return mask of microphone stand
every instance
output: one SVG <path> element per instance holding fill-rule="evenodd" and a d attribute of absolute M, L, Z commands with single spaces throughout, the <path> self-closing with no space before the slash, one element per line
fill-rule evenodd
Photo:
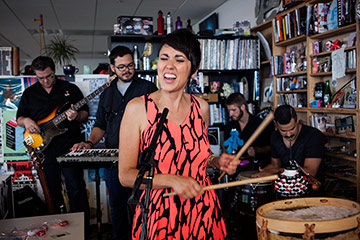
<path fill-rule="evenodd" d="M 155 152 L 156 146 L 157 141 L 163 129 L 162 129 L 168 113 L 168 109 L 164 108 L 154 134 L 152 140 L 150 144 L 141 154 L 139 161 L 139 171 L 133 186 L 133 190 L 128 202 L 133 203 L 138 203 L 135 196 L 141 184 L 145 184 L 146 188 L 145 189 L 145 194 L 144 205 L 140 202 L 143 221 L 142 225 L 142 229 L 140 239 L 147 239 L 147 233 L 146 229 L 147 225 L 147 217 L 149 210 L 150 196 L 150 192 L 152 188 L 154 173 L 154 164 L 153 160 Z M 146 178 L 144 178 L 144 174 L 148 170 Z"/>

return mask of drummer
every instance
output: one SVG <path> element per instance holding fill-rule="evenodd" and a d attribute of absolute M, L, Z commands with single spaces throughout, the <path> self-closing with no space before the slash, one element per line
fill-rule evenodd
<path fill-rule="evenodd" d="M 324 139 L 322 134 L 318 129 L 301 124 L 297 119 L 297 115 L 293 107 L 288 105 L 279 106 L 275 111 L 274 120 L 278 131 L 273 132 L 271 136 L 271 163 L 263 168 L 259 167 L 260 172 L 251 176 L 254 177 L 258 177 L 271 175 L 280 171 L 284 168 L 289 166 L 290 154 L 290 148 L 292 153 L 292 158 L 307 172 L 321 182 L 324 180 L 323 164 L 324 150 Z M 309 195 L 317 195 L 321 194 L 321 191 L 314 192 L 310 191 Z"/>
<path fill-rule="evenodd" d="M 225 104 L 229 112 L 229 116 L 231 120 L 225 128 L 224 137 L 224 146 L 227 147 L 227 152 L 231 154 L 237 153 L 240 148 L 245 144 L 261 123 L 262 119 L 249 113 L 245 97 L 240 93 L 232 93 L 226 100 Z M 263 167 L 270 163 L 270 137 L 274 129 L 272 122 L 261 134 L 247 150 L 247 157 L 254 160 L 259 166 Z M 239 167 L 248 170 L 252 168 L 257 169 L 257 166 L 254 168 L 251 163 L 249 166 Z M 243 164 L 247 162 L 243 160 Z"/>

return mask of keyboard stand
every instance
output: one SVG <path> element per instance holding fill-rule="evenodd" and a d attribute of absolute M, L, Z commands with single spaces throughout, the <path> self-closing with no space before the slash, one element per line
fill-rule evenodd
<path fill-rule="evenodd" d="M 102 214 L 100 200 L 100 179 L 99 168 L 96 168 L 95 171 L 96 197 L 96 205 L 97 211 L 96 209 L 97 223 L 97 239 L 100 240 L 102 239 Z"/>

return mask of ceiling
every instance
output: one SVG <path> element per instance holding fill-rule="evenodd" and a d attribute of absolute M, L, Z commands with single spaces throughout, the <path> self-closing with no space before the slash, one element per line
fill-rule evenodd
<path fill-rule="evenodd" d="M 33 20 L 38 18 L 42 13 L 45 32 L 45 43 L 57 35 L 64 35 L 74 42 L 71 42 L 81 51 L 77 56 L 78 59 L 94 58 L 92 59 L 104 58 L 108 45 L 108 36 L 113 34 L 113 24 L 116 23 L 118 16 L 149 16 L 153 17 L 154 23 L 154 31 L 156 31 L 156 22 L 158 10 L 162 10 L 165 16 L 167 12 L 171 12 L 172 16 L 172 21 L 175 22 L 176 16 L 180 16 L 184 25 L 189 18 L 192 24 L 196 23 L 222 4 L 228 0 L 0 0 L 0 46 L 18 46 L 20 50 L 20 56 L 21 62 L 28 61 L 40 55 L 40 45 L 39 22 Z"/>

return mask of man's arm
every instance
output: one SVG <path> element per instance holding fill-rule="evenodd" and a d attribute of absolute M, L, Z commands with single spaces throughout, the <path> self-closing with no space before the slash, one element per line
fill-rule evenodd
<path fill-rule="evenodd" d="M 18 125 L 24 128 L 30 133 L 38 133 L 40 132 L 40 128 L 39 127 L 36 123 L 35 121 L 28 117 L 21 117 L 21 116 L 16 119 Z"/>
<path fill-rule="evenodd" d="M 260 172 L 252 175 L 252 177 L 259 177 L 268 176 L 276 173 L 282 170 L 281 165 L 281 160 L 278 158 L 272 158 L 271 161 L 272 162 L 265 167 L 263 168 L 258 167 Z"/>
<path fill-rule="evenodd" d="M 82 110 L 78 112 L 78 118 L 77 116 L 76 121 L 81 122 L 79 123 L 83 123 L 87 122 L 89 115 L 88 111 Z"/>
<path fill-rule="evenodd" d="M 91 148 L 97 143 L 101 140 L 105 133 L 105 131 L 98 127 L 94 127 L 91 132 L 90 136 L 87 142 L 82 142 L 74 144 L 72 148 L 69 150 L 74 151 L 82 149 L 89 149 Z"/>
<path fill-rule="evenodd" d="M 319 168 L 321 161 L 322 161 L 321 158 L 305 158 L 304 163 L 304 167 L 302 168 L 312 176 L 315 177 Z"/>
<path fill-rule="evenodd" d="M 81 110 L 78 112 L 74 110 L 70 109 L 65 112 L 65 113 L 67 117 L 68 121 L 77 121 L 81 123 L 87 122 L 89 114 L 88 111 L 84 110 Z"/>

